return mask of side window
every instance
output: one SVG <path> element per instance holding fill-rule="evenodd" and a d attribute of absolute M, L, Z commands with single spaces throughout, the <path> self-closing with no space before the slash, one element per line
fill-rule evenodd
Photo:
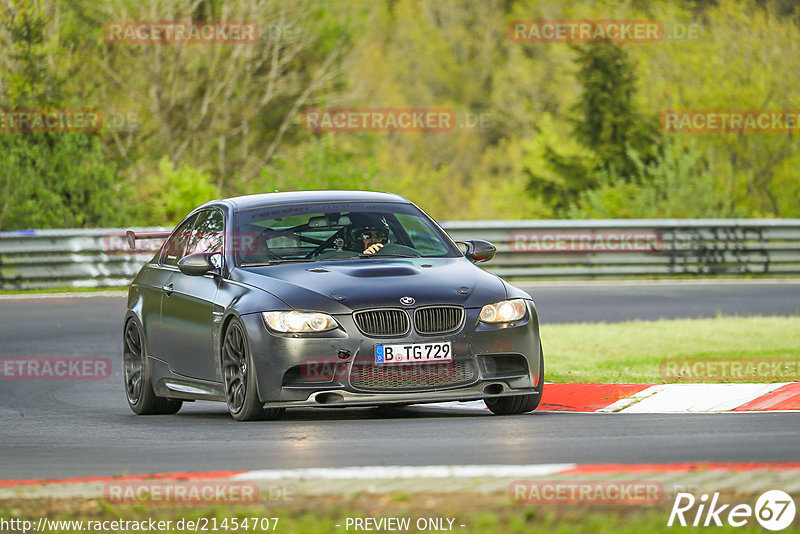
<path fill-rule="evenodd" d="M 222 252 L 223 236 L 223 226 L 224 226 L 222 213 L 216 210 L 207 210 L 199 213 L 190 242 L 185 254 L 202 253 L 211 253 Z"/>
<path fill-rule="evenodd" d="M 423 257 L 428 256 L 438 256 L 448 254 L 448 248 L 444 242 L 440 239 L 426 221 L 420 217 L 403 214 L 397 214 L 396 216 L 412 241 L 414 247 Z"/>
<path fill-rule="evenodd" d="M 186 248 L 191 236 L 193 226 L 199 216 L 195 214 L 180 225 L 173 233 L 167 241 L 164 246 L 161 258 L 161 265 L 177 266 L 178 261 L 184 256 Z"/>

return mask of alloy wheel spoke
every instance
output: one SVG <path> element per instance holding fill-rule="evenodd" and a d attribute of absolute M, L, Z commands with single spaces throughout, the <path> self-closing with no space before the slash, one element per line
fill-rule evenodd
<path fill-rule="evenodd" d="M 238 373 L 229 373 L 231 374 L 226 373 L 226 386 L 227 384 L 229 390 L 231 389 L 234 383 L 238 380 L 239 380 L 239 376 Z"/>
<path fill-rule="evenodd" d="M 241 382 L 239 382 L 234 393 L 235 402 L 234 404 L 237 408 L 241 406 L 243 402 L 243 398 L 244 384 Z"/>
<path fill-rule="evenodd" d="M 129 382 L 131 382 L 132 383 L 141 379 L 141 369 L 136 369 L 130 374 L 129 378 Z"/>
<path fill-rule="evenodd" d="M 236 353 L 236 350 L 233 344 L 232 336 L 228 336 L 226 339 L 225 344 L 225 349 L 226 357 L 231 358 L 231 355 Z"/>
<path fill-rule="evenodd" d="M 128 391 L 130 396 L 132 400 L 136 401 L 141 391 L 141 383 L 142 385 L 141 377 L 141 373 L 138 373 L 135 377 L 131 377 L 128 382 Z"/>
<path fill-rule="evenodd" d="M 237 352 L 240 356 L 243 355 L 243 343 L 241 330 L 238 327 L 234 328 L 236 344 Z"/>
<path fill-rule="evenodd" d="M 125 333 L 125 349 L 123 359 L 123 367 L 129 401 L 133 403 L 138 402 L 142 391 L 143 367 L 142 355 L 140 338 L 138 327 L 132 322 L 128 324 Z"/>
<path fill-rule="evenodd" d="M 137 355 L 141 353 L 141 349 L 140 344 L 138 338 L 138 333 L 134 326 L 129 326 L 126 332 L 126 340 L 129 348 L 131 352 L 137 354 Z M 136 338 L 134 338 L 134 333 L 136 332 Z"/>

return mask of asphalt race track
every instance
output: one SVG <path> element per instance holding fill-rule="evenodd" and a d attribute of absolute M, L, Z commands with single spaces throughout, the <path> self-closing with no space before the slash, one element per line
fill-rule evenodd
<path fill-rule="evenodd" d="M 135 417 L 125 403 L 120 370 L 123 296 L 84 296 L 80 297 L 0 298 L 0 356 L 105 356 L 113 358 L 113 374 L 109 380 L 55 381 L 0 380 L 0 479 L 76 477 L 132 473 L 374 465 L 673 462 L 692 461 L 796 461 L 800 436 L 800 413 L 662 415 L 537 413 L 513 417 L 495 417 L 485 413 L 429 407 L 414 407 L 391 410 L 367 409 L 289 411 L 281 421 L 243 424 L 231 421 L 223 404 L 200 402 L 185 405 L 178 416 Z M 534 296 L 544 325 L 570 321 L 615 321 L 638 318 L 798 314 L 800 282 L 791 282 L 611 284 L 520 284 Z"/>
<path fill-rule="evenodd" d="M 689 318 L 712 317 L 719 315 L 736 316 L 750 316 L 755 315 L 776 316 L 800 315 L 800 281 L 788 281 L 780 283 L 753 281 L 745 283 L 732 281 L 709 283 L 685 281 L 677 282 L 666 281 L 645 283 L 627 282 L 603 282 L 576 284 L 518 284 L 532 295 L 536 303 L 541 323 L 596 322 L 616 322 L 636 319 L 653 320 L 663 318 Z"/>

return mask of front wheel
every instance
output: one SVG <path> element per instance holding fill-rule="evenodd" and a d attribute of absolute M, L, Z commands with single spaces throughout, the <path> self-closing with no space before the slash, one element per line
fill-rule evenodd
<path fill-rule="evenodd" d="M 222 351 L 222 372 L 224 379 L 226 402 L 231 416 L 238 421 L 268 420 L 277 419 L 283 410 L 281 408 L 264 409 L 258 395 L 251 353 L 243 325 L 238 319 L 233 319 L 226 330 Z"/>
<path fill-rule="evenodd" d="M 159 415 L 174 414 L 178 412 L 182 405 L 182 401 L 164 398 L 156 396 L 152 386 L 152 379 L 146 354 L 143 334 L 137 322 L 131 318 L 125 326 L 123 349 L 123 375 L 128 403 L 133 412 L 139 415 Z"/>
<path fill-rule="evenodd" d="M 537 394 L 531 394 L 501 397 L 491 398 L 484 399 L 485 404 L 494 415 L 513 415 L 526 413 L 535 410 L 540 403 L 543 394 L 544 378 L 544 366 L 543 353 L 540 344 L 539 378 L 535 387 Z"/>

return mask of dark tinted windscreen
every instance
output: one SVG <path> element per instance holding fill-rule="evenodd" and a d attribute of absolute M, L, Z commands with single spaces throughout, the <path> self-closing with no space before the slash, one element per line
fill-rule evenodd
<path fill-rule="evenodd" d="M 453 248 L 437 225 L 412 205 L 398 203 L 341 202 L 325 204 L 318 203 L 254 209 L 238 213 L 235 218 L 234 251 L 239 265 L 244 266 L 287 261 L 315 261 L 387 256 L 432 257 L 459 256 L 458 252 Z"/>

